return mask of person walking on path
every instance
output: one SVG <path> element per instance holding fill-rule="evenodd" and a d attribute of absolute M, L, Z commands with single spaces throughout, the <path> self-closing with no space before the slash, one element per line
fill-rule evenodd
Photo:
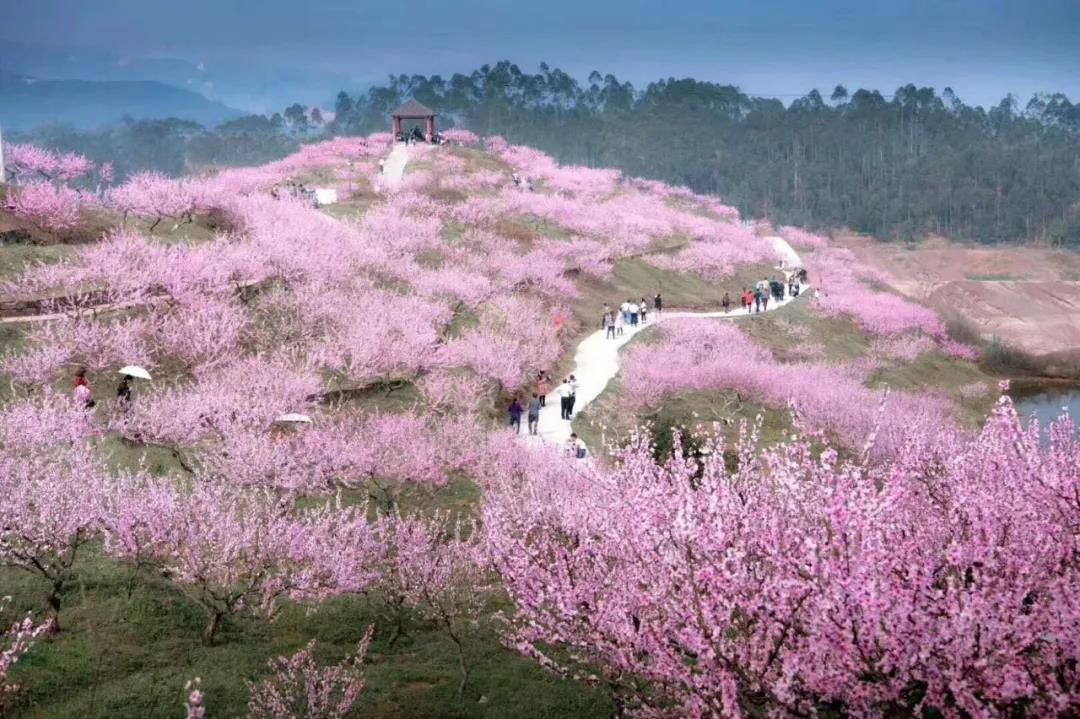
<path fill-rule="evenodd" d="M 560 386 L 558 392 L 560 399 L 561 415 L 561 419 L 566 420 L 570 419 L 569 414 L 569 410 L 571 398 L 569 378 L 566 378 Z"/>
<path fill-rule="evenodd" d="M 509 414 L 509 426 L 515 429 L 516 433 L 520 433 L 521 416 L 523 411 L 523 409 L 516 395 L 512 400 L 508 410 Z"/>
<path fill-rule="evenodd" d="M 641 298 L 640 307 L 640 320 L 642 325 L 646 324 L 647 320 L 646 316 L 647 314 L 647 304 L 645 298 Z"/>
<path fill-rule="evenodd" d="M 770 297 L 770 290 L 763 290 L 761 294 L 762 300 L 762 312 L 767 311 L 767 308 Z"/>
<path fill-rule="evenodd" d="M 722 307 L 725 314 L 729 313 L 731 308 L 731 299 L 729 293 L 725 292 L 721 302 Z"/>
<path fill-rule="evenodd" d="M 539 372 L 537 380 L 537 393 L 539 397 L 539 402 L 541 407 L 546 407 L 546 397 L 550 390 L 549 383 L 545 372 Z"/>
<path fill-rule="evenodd" d="M 661 295 L 658 291 L 653 299 L 653 306 L 658 318 L 661 315 L 663 307 L 663 303 Z"/>
<path fill-rule="evenodd" d="M 742 307 L 746 310 L 748 314 L 752 311 L 753 296 L 748 288 L 744 287 L 741 296 Z"/>
<path fill-rule="evenodd" d="M 574 407 L 576 400 L 576 394 L 578 387 L 578 383 L 575 376 L 571 374 L 568 379 L 568 393 L 567 415 L 566 419 L 571 420 L 573 416 Z"/>
<path fill-rule="evenodd" d="M 753 298 L 754 298 L 754 308 L 755 312 L 761 312 L 762 292 L 761 287 L 755 287 Z"/>
<path fill-rule="evenodd" d="M 614 339 L 616 336 L 616 326 L 615 313 L 612 311 L 608 311 L 605 315 L 606 338 Z"/>
<path fill-rule="evenodd" d="M 529 435 L 537 435 L 540 410 L 541 405 L 537 393 L 533 393 L 532 397 L 529 401 L 527 406 L 528 428 Z"/>
<path fill-rule="evenodd" d="M 624 301 L 619 308 L 621 312 L 625 326 L 630 324 L 630 306 L 629 301 Z"/>
<path fill-rule="evenodd" d="M 615 313 L 615 322 L 616 336 L 619 337 L 623 336 L 624 332 L 624 313 L 620 311 Z"/>
<path fill-rule="evenodd" d="M 629 300 L 627 302 L 629 306 L 630 310 L 630 325 L 634 327 L 638 326 L 639 306 Z"/>

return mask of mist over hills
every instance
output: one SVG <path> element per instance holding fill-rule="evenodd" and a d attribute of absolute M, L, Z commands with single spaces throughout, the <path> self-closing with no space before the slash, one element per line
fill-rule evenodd
<path fill-rule="evenodd" d="M 371 84 L 344 73 L 312 69 L 294 65 L 270 66 L 259 63 L 243 64 L 189 60 L 174 57 L 127 55 L 90 48 L 54 47 L 45 43 L 0 42 L 0 75 L 26 76 L 44 80 L 75 80 L 105 82 L 138 81 L 156 82 L 187 90 L 245 112 L 271 113 L 296 102 L 312 105 L 329 105 L 339 90 L 346 88 L 351 92 L 365 90 Z M 207 123 L 195 116 L 180 115 L 185 118 Z M 165 117 L 159 113 L 146 117 Z"/>
<path fill-rule="evenodd" d="M 0 126 L 11 129 L 25 129 L 53 123 L 60 123 L 86 129 L 119 122 L 126 118 L 135 119 L 177 117 L 209 125 L 215 125 L 245 115 L 241 111 L 188 90 L 153 81 L 40 80 L 9 75 L 0 77 Z"/>

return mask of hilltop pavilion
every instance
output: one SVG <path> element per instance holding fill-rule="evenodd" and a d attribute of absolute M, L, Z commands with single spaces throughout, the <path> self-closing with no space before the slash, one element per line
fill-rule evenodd
<path fill-rule="evenodd" d="M 392 115 L 392 135 L 396 140 L 402 132 L 402 120 L 426 120 L 426 129 L 424 135 L 427 142 L 432 142 L 436 135 L 435 112 L 429 108 L 412 99 L 410 99 L 394 111 Z"/>

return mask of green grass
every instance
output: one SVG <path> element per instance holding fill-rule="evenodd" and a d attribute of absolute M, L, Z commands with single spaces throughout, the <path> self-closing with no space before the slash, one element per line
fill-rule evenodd
<path fill-rule="evenodd" d="M 13 279 L 24 271 L 27 265 L 50 264 L 57 262 L 71 255 L 75 248 L 70 245 L 42 245 L 18 243 L 0 245 L 0 279 Z"/>
<path fill-rule="evenodd" d="M 471 173 L 483 170 L 501 172 L 509 175 L 512 171 L 512 167 L 502 159 L 490 153 L 474 148 L 451 146 L 442 150 L 466 160 L 465 172 Z"/>
<path fill-rule="evenodd" d="M 584 685 L 558 679 L 500 644 L 491 626 L 483 626 L 469 634 L 466 645 L 472 676 L 462 699 L 457 698 L 457 659 L 453 643 L 431 625 L 413 620 L 406 635 L 390 648 L 387 643 L 390 625 L 375 602 L 359 597 L 337 598 L 314 609 L 286 604 L 275 621 L 251 618 L 233 619 L 224 626 L 218 647 L 201 645 L 202 611 L 163 578 L 143 575 L 128 596 L 131 568 L 93 554 L 84 559 L 79 580 L 65 593 L 61 634 L 41 640 L 14 668 L 13 677 L 25 690 L 11 716 L 55 719 L 107 717 L 173 718 L 182 715 L 185 681 L 201 676 L 209 717 L 243 717 L 248 694 L 245 683 L 266 677 L 269 657 L 293 653 L 313 637 L 319 641 L 316 656 L 320 662 L 336 662 L 351 652 L 369 625 L 377 627 L 366 665 L 368 687 L 352 715 L 378 718 L 435 717 L 610 717 L 611 705 L 603 694 Z M 0 582 L 20 610 L 40 609 L 45 592 L 44 584 L 28 574 L 3 569 Z"/>
<path fill-rule="evenodd" d="M 1008 281 L 1016 280 L 1021 278 L 1014 275 L 1006 273 L 992 273 L 988 274 L 966 273 L 965 278 L 971 281 L 989 282 Z"/>
<path fill-rule="evenodd" d="M 920 392 L 940 390 L 949 395 L 957 412 L 957 418 L 967 426 L 976 427 L 983 422 L 999 396 L 996 386 L 996 378 L 982 371 L 976 363 L 947 356 L 937 350 L 921 353 L 914 361 L 878 371 L 867 379 L 866 384 L 872 387 L 888 387 L 898 390 Z M 963 398 L 959 392 L 960 388 L 977 383 L 985 384 L 988 390 L 983 396 L 975 398 Z"/>
<path fill-rule="evenodd" d="M 871 344 L 870 337 L 847 315 L 835 317 L 827 316 L 817 311 L 808 297 L 793 302 L 783 308 L 782 312 L 756 317 L 750 322 L 744 322 L 740 326 L 755 342 L 768 348 L 780 361 L 796 358 L 803 341 L 792 333 L 789 328 L 793 326 L 804 327 L 809 334 L 808 342 L 819 344 L 823 351 L 823 359 L 829 361 L 847 361 L 866 354 Z"/>
<path fill-rule="evenodd" d="M 587 445 L 597 451 L 608 443 L 623 444 L 632 430 L 643 422 L 654 428 L 678 427 L 692 433 L 703 431 L 710 434 L 719 433 L 729 447 L 738 439 L 740 422 L 744 420 L 751 425 L 760 417 L 762 421 L 760 439 L 763 447 L 775 444 L 789 434 L 792 426 L 790 413 L 784 408 L 770 407 L 750 400 L 733 391 L 684 391 L 664 398 L 660 406 L 653 411 L 640 415 L 633 415 L 620 408 L 619 398 L 619 384 L 617 379 L 588 407 L 576 415 L 572 423 L 573 429 Z"/>
<path fill-rule="evenodd" d="M 549 219 L 530 214 L 513 219 L 525 228 L 542 236 L 553 239 L 560 239 L 565 240 L 570 239 L 575 235 L 572 231 Z"/>

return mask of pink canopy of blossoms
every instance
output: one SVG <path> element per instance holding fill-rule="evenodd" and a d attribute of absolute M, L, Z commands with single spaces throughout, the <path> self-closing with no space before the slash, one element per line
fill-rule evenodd
<path fill-rule="evenodd" d="M 630 406 L 643 407 L 657 404 L 662 397 L 684 390 L 736 390 L 750 400 L 778 407 L 792 406 L 802 421 L 815 430 L 830 432 L 848 446 L 861 448 L 876 431 L 878 451 L 894 451 L 912 426 L 930 426 L 944 438 L 953 430 L 947 401 L 932 396 L 894 391 L 884 398 L 882 392 L 868 389 L 850 366 L 815 363 L 780 363 L 767 350 L 754 344 L 738 327 L 729 322 L 703 319 L 676 319 L 663 324 L 660 341 L 631 348 L 622 367 L 622 386 Z"/>
<path fill-rule="evenodd" d="M 732 716 L 761 701 L 774 713 L 812 713 L 827 706 L 858 716 L 935 710 L 954 717 L 1018 711 L 1067 715 L 1077 704 L 1077 446 L 1067 422 L 1055 427 L 1048 449 L 1002 404 L 979 435 L 958 431 L 942 397 L 873 390 L 863 384 L 868 368 L 938 350 L 971 359 L 975 349 L 948 342 L 933 312 L 864 283 L 883 279 L 818 236 L 781 228 L 804 255 L 821 311 L 849 315 L 875 338 L 870 356 L 847 365 L 779 361 L 730 324 L 672 319 L 651 343 L 634 343 L 623 361 L 624 406 L 639 412 L 682 390 L 736 390 L 757 403 L 794 409 L 797 436 L 767 450 L 746 441 L 658 465 L 640 437 L 604 463 L 570 463 L 559 450 L 531 452 L 491 426 L 492 410 L 565 357 L 574 330 L 569 303 L 631 256 L 676 271 L 723 277 L 742 264 L 775 261 L 772 247 L 716 199 L 608 170 L 562 166 L 541 152 L 490 139 L 498 160 L 475 170 L 473 150 L 418 147 L 403 185 L 381 186 L 375 166 L 390 138 L 377 135 L 310 144 L 279 162 L 186 179 L 140 174 L 105 194 L 112 208 L 156 222 L 220 210 L 230 227 L 188 243 L 168 244 L 130 229 L 115 230 L 54 265 L 32 268 L 3 288 L 18 300 L 55 295 L 58 310 L 117 303 L 28 329 L 25 344 L 3 351 L 0 366 L 16 395 L 0 412 L 0 565 L 38 572 L 59 587 L 49 599 L 55 614 L 86 543 L 100 543 L 108 557 L 164 574 L 205 611 L 204 642 L 214 644 L 223 623 L 242 613 L 271 618 L 281 602 L 316 603 L 341 594 L 377 595 L 438 625 L 458 644 L 502 579 L 507 641 L 545 666 L 611 687 L 622 709 L 648 716 Z M 342 711 L 357 683 L 301 653 L 274 665 L 275 680 L 256 689 L 271 713 L 297 699 L 301 681 L 322 712 Z M 171 451 L 183 469 L 166 478 L 110 469 L 98 440 L 103 433 Z M 473 480 L 481 490 L 480 522 L 404 513 L 398 500 Z M 46 169 L 14 196 L 75 192 L 59 185 L 80 163 L 22 149 L 21 167 Z M 312 175 L 355 191 L 326 213 L 275 187 Z M 123 407 L 109 399 L 116 369 L 134 362 L 155 372 Z M 69 392 L 74 367 L 86 367 L 100 407 L 89 413 Z M 534 180 L 533 192 L 513 186 L 511 171 Z M 285 413 L 307 414 L 310 425 L 279 422 Z M 471 133 L 448 131 L 452 143 L 474 144 Z M 972 383 L 960 395 L 981 398 L 989 389 Z M 375 394 L 393 410 L 364 409 Z M 371 498 L 347 507 L 345 494 Z"/>
<path fill-rule="evenodd" d="M 815 302 L 824 312 L 834 315 L 846 314 L 850 316 L 864 329 L 874 334 L 889 335 L 918 330 L 935 337 L 943 337 L 945 332 L 943 324 L 933 311 L 889 292 L 872 290 L 865 282 L 883 283 L 886 279 L 880 272 L 861 262 L 849 249 L 827 247 L 805 254 L 803 259 L 815 289 Z"/>
<path fill-rule="evenodd" d="M 81 154 L 73 153 L 54 152 L 31 144 L 4 144 L 4 156 L 7 169 L 18 183 L 44 181 L 62 183 L 80 178 L 94 169 L 94 163 Z M 1 182 L 7 178 L 0 178 Z"/>
<path fill-rule="evenodd" d="M 81 192 L 62 185 L 56 185 L 49 182 L 36 181 L 13 189 L 9 194 L 7 200 L 7 209 L 17 216 L 46 231 L 60 231 L 74 229 L 81 224 L 83 206 L 93 204 L 93 198 Z"/>
<path fill-rule="evenodd" d="M 551 669 L 613 687 L 617 706 L 645 716 L 733 717 L 763 704 L 777 715 L 812 713 L 824 704 L 856 717 L 932 711 L 951 717 L 993 717 L 1014 710 L 1055 717 L 1075 710 L 1080 684 L 1076 586 L 1080 579 L 1076 542 L 1080 480 L 1079 446 L 1068 420 L 1054 427 L 1049 448 L 1040 445 L 1036 429 L 1023 431 L 1006 398 L 978 437 L 941 444 L 924 426 L 915 429 L 892 459 L 882 463 L 840 459 L 833 449 L 820 453 L 800 438 L 760 452 L 749 435 L 734 450 L 733 470 L 721 446 L 713 443 L 702 461 L 678 456 L 658 466 L 643 439 L 623 450 L 613 471 L 536 472 L 524 486 L 508 468 L 490 492 L 483 517 L 495 564 L 516 607 L 509 641 Z"/>

